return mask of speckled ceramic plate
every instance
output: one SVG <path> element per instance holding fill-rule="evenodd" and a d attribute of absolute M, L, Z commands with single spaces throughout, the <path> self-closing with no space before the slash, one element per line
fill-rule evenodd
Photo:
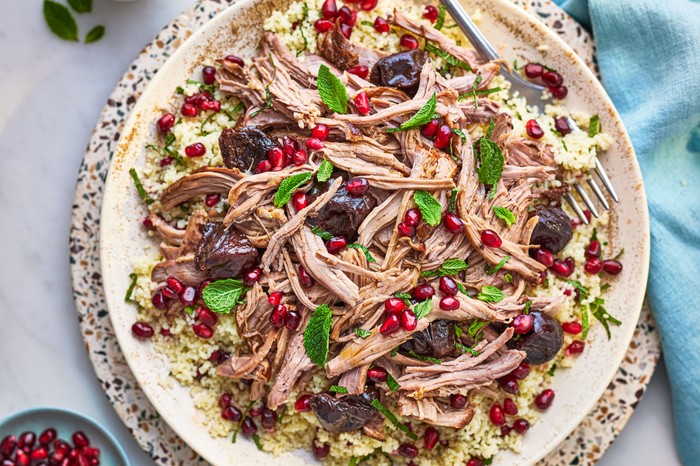
<path fill-rule="evenodd" d="M 131 144 L 123 144 L 112 176 L 117 176 L 108 189 L 123 190 L 120 197 L 111 195 L 110 214 L 101 219 L 108 232 L 118 231 L 138 242 L 139 234 L 128 221 L 139 208 L 126 189 L 129 184 L 122 175 L 139 155 L 137 139 L 147 137 L 148 126 L 133 123 L 153 121 L 151 112 L 168 105 L 170 90 L 187 76 L 200 53 L 206 53 L 205 38 L 218 36 L 224 41 L 220 49 L 235 50 L 229 22 L 252 21 L 252 17 L 230 11 L 206 25 L 206 30 L 185 46 L 190 50 L 175 57 L 146 93 L 135 112 L 134 105 L 154 73 L 190 34 L 228 4 L 213 0 L 202 2 L 167 27 L 144 51 L 120 82 L 103 113 L 91 141 L 78 179 L 71 244 L 75 297 L 88 350 L 99 378 L 120 416 L 147 452 L 161 464 L 194 464 L 201 461 L 164 423 L 136 384 L 112 332 L 125 335 L 121 342 L 144 388 L 162 415 L 199 451 L 222 455 L 208 458 L 219 464 L 227 464 L 232 446 L 209 438 L 204 431 L 193 434 L 199 419 L 185 390 L 163 391 L 145 371 L 152 373 L 153 365 L 139 358 L 156 356 L 139 346 L 127 335 L 134 311 L 124 307 L 121 301 L 130 265 L 124 259 L 129 249 L 110 238 L 104 268 L 111 271 L 107 285 L 115 328 L 107 317 L 97 241 L 104 178 L 127 115 L 135 114 L 125 131 Z M 618 330 L 612 343 L 594 344 L 569 375 L 554 382 L 563 402 L 529 433 L 524 454 L 517 459 L 501 457 L 500 464 L 531 464 L 549 452 L 542 465 L 590 464 L 597 460 L 627 421 L 643 392 L 658 357 L 658 341 L 650 315 L 646 310 L 635 328 L 646 276 L 648 230 L 645 223 L 634 231 L 626 227 L 633 219 L 646 218 L 643 188 L 628 140 L 611 104 L 582 62 L 567 51 L 561 42 L 537 22 L 499 1 L 482 5 L 485 16 L 494 19 L 483 28 L 499 47 L 511 45 L 515 55 L 537 60 L 536 46 L 549 45 L 548 60 L 565 72 L 572 89 L 569 105 L 601 114 L 606 130 L 614 132 L 617 143 L 604 161 L 624 197 L 623 215 L 615 220 L 620 229 L 613 234 L 615 246 L 637 251 L 636 257 L 626 256 L 626 270 L 637 270 L 640 274 L 624 277 L 616 288 L 625 290 L 624 295 L 610 297 L 611 308 L 626 319 L 627 326 Z M 548 0 L 523 3 L 591 64 L 593 52 L 590 36 Z M 236 463 L 247 456 L 251 462 L 260 455 L 250 444 L 236 444 Z M 595 404 L 595 408 L 563 443 L 557 446 Z M 124 216 L 124 224 L 119 224 L 116 212 Z M 262 460 L 270 465 L 275 459 L 265 456 Z M 594 340 L 601 340 L 602 331 L 593 334 Z M 632 345 L 626 347 L 634 331 Z M 607 385 L 604 396 L 595 403 Z M 242 8 L 252 2 L 241 2 Z M 621 360 L 624 364 L 615 374 Z"/>

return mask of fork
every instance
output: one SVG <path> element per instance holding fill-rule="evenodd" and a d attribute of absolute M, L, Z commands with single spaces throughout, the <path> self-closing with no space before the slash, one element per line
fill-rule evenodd
<path fill-rule="evenodd" d="M 479 54 L 487 61 L 495 61 L 501 58 L 474 23 L 459 3 L 459 0 L 441 0 L 452 17 L 464 33 Z M 517 73 L 513 72 L 506 65 L 501 65 L 501 73 L 511 84 L 511 90 L 517 91 L 521 96 L 525 98 L 528 104 L 542 110 L 547 102 L 542 96 L 546 88 L 526 80 Z M 594 171 L 614 201 L 619 203 L 619 198 L 608 176 L 598 158 L 596 157 Z M 576 182 L 573 186 L 581 199 L 593 216 L 599 218 L 599 213 L 587 191 L 580 182 Z M 581 207 L 570 191 L 562 195 L 583 223 L 589 224 L 589 221 Z M 592 175 L 586 180 L 592 191 L 606 210 L 610 210 L 610 206 L 597 182 Z M 567 121 L 573 131 L 581 131 L 570 116 Z"/>

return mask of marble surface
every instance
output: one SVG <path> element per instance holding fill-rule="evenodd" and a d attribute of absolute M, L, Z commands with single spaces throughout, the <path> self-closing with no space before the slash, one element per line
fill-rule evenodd
<path fill-rule="evenodd" d="M 120 439 L 135 465 L 153 464 L 131 438 L 103 394 L 83 347 L 71 297 L 67 243 L 70 221 L 70 208 L 78 166 L 95 121 L 115 83 L 138 52 L 166 23 L 188 6 L 191 0 L 143 0 L 131 3 L 117 3 L 106 0 L 95 0 L 95 12 L 78 18 L 82 35 L 98 22 L 107 25 L 107 34 L 101 42 L 90 46 L 64 42 L 52 36 L 44 25 L 39 1 L 0 0 L 4 18 L 0 22 L 0 115 L 0 199 L 6 207 L 4 219 L 0 224 L 0 241 L 13 247 L 5 248 L 0 275 L 0 312 L 3 318 L 0 328 L 0 418 L 20 409 L 42 405 L 55 405 L 75 409 L 101 422 Z M 662 363 L 637 411 L 618 440 L 598 464 L 602 466 L 663 464 L 669 466 L 681 465 L 673 447 L 670 395 L 664 367 Z"/>

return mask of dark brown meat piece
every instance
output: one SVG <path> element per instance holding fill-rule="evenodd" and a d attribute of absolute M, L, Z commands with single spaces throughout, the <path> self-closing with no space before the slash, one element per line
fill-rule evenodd
<path fill-rule="evenodd" d="M 573 232 L 570 219 L 565 212 L 558 208 L 539 205 L 536 208 L 536 214 L 539 218 L 538 223 L 534 229 L 531 237 L 530 244 L 537 244 L 553 253 L 559 252 L 569 243 L 573 236 Z"/>
<path fill-rule="evenodd" d="M 326 393 L 320 393 L 312 396 L 310 401 L 311 407 L 320 423 L 325 430 L 334 433 L 348 432 L 360 429 L 371 420 L 377 412 L 370 404 L 369 397 L 362 395 L 352 395 L 337 399 Z"/>
<path fill-rule="evenodd" d="M 321 56 L 340 69 L 344 70 L 359 65 L 359 60 L 358 56 L 349 40 L 343 34 L 341 30 L 341 24 L 339 20 L 333 29 L 327 33 L 319 43 L 319 51 Z"/>
<path fill-rule="evenodd" d="M 346 190 L 345 183 L 323 208 L 321 208 L 316 217 L 307 219 L 307 223 L 312 226 L 316 226 L 336 236 L 343 236 L 349 241 L 354 240 L 357 235 L 357 231 L 362 222 L 377 205 L 376 199 L 368 193 L 358 197 L 351 196 Z M 316 184 L 309 193 L 312 202 L 317 195 L 323 192 L 327 189 L 324 185 Z"/>
<path fill-rule="evenodd" d="M 438 320 L 433 322 L 424 330 L 413 335 L 412 339 L 401 345 L 401 349 L 405 351 L 413 351 L 418 354 L 438 358 L 443 358 L 449 355 L 454 351 L 455 337 L 454 327 L 451 322 L 444 320 Z"/>
<path fill-rule="evenodd" d="M 563 330 L 557 320 L 539 312 L 532 312 L 531 314 L 534 318 L 534 326 L 532 331 L 515 342 L 512 346 L 517 349 L 526 352 L 525 362 L 535 365 L 543 364 L 552 360 L 560 351 L 564 342 Z"/>
<path fill-rule="evenodd" d="M 195 252 L 195 261 L 198 268 L 209 273 L 212 278 L 238 277 L 245 271 L 257 266 L 259 254 L 248 238 L 233 227 L 227 228 L 221 223 L 209 222 L 203 225 L 201 229 L 203 237 Z"/>
<path fill-rule="evenodd" d="M 232 129 L 226 129 L 220 134 L 219 143 L 222 157 L 227 168 L 237 168 L 242 172 L 253 173 L 259 163 L 267 158 L 267 153 L 277 145 L 261 131 L 252 127 L 245 127 L 237 131 Z"/>
<path fill-rule="evenodd" d="M 370 79 L 372 83 L 381 86 L 392 87 L 403 91 L 411 97 L 415 96 L 420 83 L 420 76 L 423 68 L 427 60 L 427 56 L 425 52 L 419 49 L 397 53 L 380 59 L 373 68 Z"/>

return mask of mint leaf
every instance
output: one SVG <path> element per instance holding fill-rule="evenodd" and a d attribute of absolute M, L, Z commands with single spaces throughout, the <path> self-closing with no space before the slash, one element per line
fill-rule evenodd
<path fill-rule="evenodd" d="M 462 283 L 458 282 L 457 281 L 457 286 L 460 292 L 466 296 L 469 296 L 469 294 L 467 290 Z"/>
<path fill-rule="evenodd" d="M 457 128 L 452 128 L 452 132 L 460 137 L 461 140 L 464 144 L 467 140 L 467 136 L 461 129 Z"/>
<path fill-rule="evenodd" d="M 128 288 L 125 297 L 125 301 L 127 302 L 132 301 L 131 297 L 134 289 L 137 283 L 137 281 L 138 277 L 136 273 L 130 273 L 129 276 L 131 280 L 130 286 Z"/>
<path fill-rule="evenodd" d="M 484 327 L 489 325 L 489 321 L 481 321 L 477 319 L 477 320 L 472 321 L 466 333 L 472 338 L 477 340 L 481 337 L 480 333 Z"/>
<path fill-rule="evenodd" d="M 253 433 L 252 438 L 256 446 L 259 451 L 263 451 L 261 440 L 258 434 L 254 434 Z"/>
<path fill-rule="evenodd" d="M 412 295 L 408 293 L 403 292 L 399 292 L 394 294 L 394 296 L 403 300 L 407 307 L 413 306 L 410 300 L 412 299 Z"/>
<path fill-rule="evenodd" d="M 570 280 L 565 280 L 565 282 L 573 286 L 577 289 L 578 289 L 580 295 L 584 298 L 589 296 L 589 290 L 585 287 L 578 281 Z"/>
<path fill-rule="evenodd" d="M 452 276 L 457 274 L 468 269 L 468 264 L 464 260 L 460 259 L 450 259 L 445 261 L 437 271 L 427 271 L 422 273 L 421 276 L 425 277 L 444 276 Z"/>
<path fill-rule="evenodd" d="M 421 355 L 417 354 L 414 350 L 409 350 L 409 355 L 414 358 L 420 360 L 424 361 L 431 362 L 434 364 L 441 365 L 442 361 L 439 359 L 428 356 Z"/>
<path fill-rule="evenodd" d="M 324 159 L 318 169 L 317 174 L 317 180 L 322 183 L 327 182 L 331 178 L 334 168 L 333 164 L 329 160 Z"/>
<path fill-rule="evenodd" d="M 396 392 L 400 387 L 399 383 L 396 380 L 391 374 L 391 373 L 387 372 L 387 377 L 386 382 L 388 387 L 392 392 Z"/>
<path fill-rule="evenodd" d="M 241 298 L 245 293 L 247 289 L 242 282 L 234 279 L 226 279 L 213 282 L 205 287 L 202 292 L 202 297 L 205 303 L 210 310 L 216 313 L 226 314 L 230 313 L 235 306 L 244 302 Z"/>
<path fill-rule="evenodd" d="M 204 83 L 203 82 L 191 79 L 187 79 L 186 83 L 189 84 L 193 85 L 197 85 L 200 89 L 201 90 L 206 91 L 212 94 L 213 95 L 214 94 L 216 90 L 216 86 L 212 84 L 213 85 L 209 85 Z"/>
<path fill-rule="evenodd" d="M 437 97 L 435 92 L 421 109 L 411 118 L 402 124 L 401 124 L 399 128 L 391 128 L 386 131 L 388 132 L 396 132 L 409 130 L 421 127 L 434 119 L 435 113 L 437 106 Z"/>
<path fill-rule="evenodd" d="M 611 334 L 609 324 L 611 323 L 617 326 L 621 325 L 622 322 L 610 315 L 604 307 L 605 299 L 597 298 L 589 305 L 591 312 L 595 318 L 601 322 L 606 331 L 609 340 L 611 338 Z"/>
<path fill-rule="evenodd" d="M 334 385 L 327 390 L 330 392 L 332 392 L 342 394 L 348 394 L 348 390 L 346 387 Z"/>
<path fill-rule="evenodd" d="M 135 169 L 133 168 L 129 170 L 129 171 L 138 193 L 141 198 L 145 204 L 149 205 L 153 203 L 154 199 L 150 198 L 150 197 L 145 190 L 141 182 Z"/>
<path fill-rule="evenodd" d="M 504 157 L 502 152 L 496 143 L 490 140 L 489 136 L 493 129 L 493 120 L 486 136 L 479 139 L 479 150 L 477 156 L 479 162 L 479 166 L 476 170 L 478 174 L 479 182 L 486 185 L 490 185 L 494 187 L 491 192 L 491 199 L 495 194 L 495 188 L 501 177 L 504 165 Z"/>
<path fill-rule="evenodd" d="M 438 17 L 435 24 L 435 29 L 440 30 L 443 28 L 445 20 L 446 14 L 446 7 L 443 5 L 441 5 L 439 11 Z"/>
<path fill-rule="evenodd" d="M 497 303 L 504 299 L 505 295 L 503 294 L 501 290 L 493 286 L 486 285 L 482 287 L 481 291 L 476 298 L 485 302 L 493 303 Z"/>
<path fill-rule="evenodd" d="M 456 349 L 465 353 L 470 353 L 475 356 L 479 356 L 479 352 L 472 348 L 466 346 L 461 343 L 457 342 L 454 343 Z"/>
<path fill-rule="evenodd" d="M 290 176 L 282 181 L 274 197 L 273 202 L 276 207 L 281 208 L 289 202 L 293 193 L 303 185 L 309 181 L 310 181 L 313 176 L 313 172 L 303 172 Z"/>
<path fill-rule="evenodd" d="M 505 282 L 509 284 L 512 281 L 513 277 L 510 273 L 506 273 L 503 278 Z"/>
<path fill-rule="evenodd" d="M 232 437 L 232 443 L 236 444 L 237 436 L 241 428 L 243 423 L 248 416 L 253 405 L 254 405 L 255 401 L 250 401 L 242 416 Z"/>
<path fill-rule="evenodd" d="M 487 274 L 491 275 L 495 273 L 501 269 L 511 257 L 512 256 L 505 256 L 499 263 L 486 272 Z"/>
<path fill-rule="evenodd" d="M 586 306 L 581 306 L 582 320 L 582 340 L 586 340 L 589 330 L 590 326 L 589 319 L 589 315 L 588 310 Z"/>
<path fill-rule="evenodd" d="M 548 375 L 553 376 L 554 376 L 555 373 L 557 368 L 557 364 L 556 363 L 552 365 L 548 371 Z"/>
<path fill-rule="evenodd" d="M 516 218 L 514 214 L 509 209 L 502 207 L 495 206 L 493 209 L 495 213 L 496 217 L 504 221 L 504 222 L 509 229 L 516 222 Z"/>
<path fill-rule="evenodd" d="M 92 0 L 68 0 L 68 4 L 78 13 L 87 13 L 91 12 L 92 8 Z"/>
<path fill-rule="evenodd" d="M 595 115 L 590 118 L 589 123 L 588 136 L 592 138 L 601 132 L 601 127 L 600 120 L 598 115 Z"/>
<path fill-rule="evenodd" d="M 451 192 L 451 193 L 448 210 L 450 212 L 454 212 L 456 208 L 456 204 L 457 196 L 460 190 L 460 188 L 453 188 Z"/>
<path fill-rule="evenodd" d="M 424 49 L 427 52 L 432 53 L 445 60 L 448 65 L 462 69 L 468 72 L 471 71 L 471 67 L 466 63 L 460 60 L 454 56 L 449 53 L 444 51 L 433 45 L 428 42 L 426 42 Z"/>
<path fill-rule="evenodd" d="M 320 95 L 323 101 L 329 109 L 337 113 L 346 114 L 348 110 L 348 98 L 347 91 L 340 79 L 333 74 L 327 66 L 322 64 L 320 67 L 318 74 L 317 87 Z"/>
<path fill-rule="evenodd" d="M 428 299 L 419 303 L 414 306 L 413 311 L 416 316 L 417 320 L 427 316 L 431 312 L 432 308 L 432 299 Z"/>
<path fill-rule="evenodd" d="M 315 309 L 309 322 L 304 332 L 304 346 L 311 361 L 319 367 L 325 366 L 327 359 L 329 348 L 330 333 L 332 322 L 332 310 L 328 305 L 324 304 Z"/>
<path fill-rule="evenodd" d="M 70 41 L 78 41 L 78 30 L 77 23 L 68 9 L 63 5 L 49 0 L 45 0 L 43 6 L 43 12 L 45 20 L 51 31 L 60 38 Z"/>
<path fill-rule="evenodd" d="M 463 330 L 459 325 L 455 324 L 454 327 L 455 336 L 458 340 L 459 339 L 461 338 L 463 334 Z"/>
<path fill-rule="evenodd" d="M 372 332 L 361 328 L 355 328 L 354 331 L 355 334 L 359 337 L 364 339 L 369 337 L 370 335 L 371 337 Z"/>
<path fill-rule="evenodd" d="M 315 227 L 312 227 L 311 232 L 320 237 L 325 241 L 329 240 L 333 238 L 333 235 L 317 226 L 313 226 Z"/>
<path fill-rule="evenodd" d="M 396 427 L 401 430 L 414 441 L 418 439 L 417 435 L 410 430 L 405 424 L 401 423 L 391 411 L 382 404 L 379 400 L 376 399 L 371 402 L 371 405 L 392 423 Z"/>
<path fill-rule="evenodd" d="M 442 205 L 429 193 L 418 189 L 414 194 L 414 201 L 421 212 L 423 218 L 428 225 L 432 226 L 436 226 L 440 224 L 441 219 Z"/>
<path fill-rule="evenodd" d="M 364 254 L 368 262 L 372 263 L 376 263 L 376 261 L 371 254 L 368 249 L 368 248 L 360 244 L 356 243 L 352 243 L 346 246 L 346 247 L 350 249 L 357 249 L 361 250 Z"/>
<path fill-rule="evenodd" d="M 370 27 L 374 27 L 374 23 L 370 21 L 364 20 L 363 19 L 360 23 L 363 25 Z"/>
<path fill-rule="evenodd" d="M 527 301 L 525 304 L 525 306 L 522 313 L 524 314 L 528 314 L 530 313 L 530 309 L 532 304 L 532 301 Z"/>

